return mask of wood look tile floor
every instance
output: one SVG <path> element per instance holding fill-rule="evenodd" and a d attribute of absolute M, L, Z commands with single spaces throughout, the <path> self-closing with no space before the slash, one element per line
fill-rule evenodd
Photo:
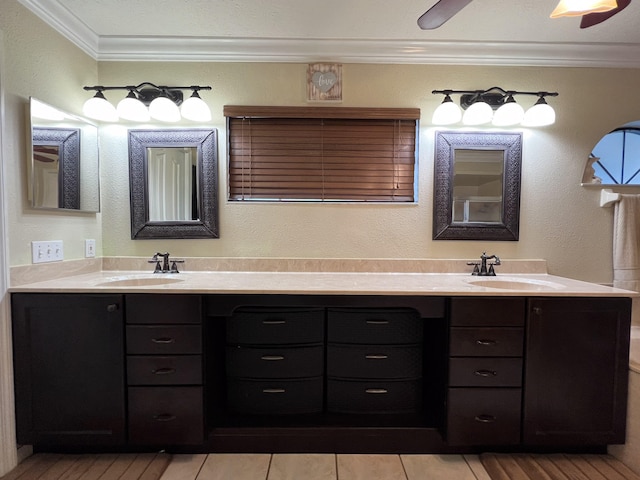
<path fill-rule="evenodd" d="M 394 455 L 320 454 L 203 454 L 201 455 L 174 455 L 171 462 L 159 480 L 491 480 L 478 457 L 473 455 Z"/>

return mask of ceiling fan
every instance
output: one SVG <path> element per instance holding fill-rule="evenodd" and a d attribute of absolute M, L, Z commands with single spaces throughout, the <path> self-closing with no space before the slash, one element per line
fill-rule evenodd
<path fill-rule="evenodd" d="M 418 22 L 419 27 L 424 30 L 429 30 L 438 28 L 454 16 L 473 0 L 440 0 L 421 16 L 419 17 Z M 621 11 L 629 5 L 632 0 L 617 0 L 617 6 L 613 9 L 605 12 L 593 13 L 582 15 L 580 28 L 587 28 L 603 22 Z"/>

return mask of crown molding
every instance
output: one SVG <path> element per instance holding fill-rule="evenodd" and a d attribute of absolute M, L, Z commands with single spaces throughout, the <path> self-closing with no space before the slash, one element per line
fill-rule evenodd
<path fill-rule="evenodd" d="M 640 48 L 635 44 L 495 42 L 469 42 L 361 39 L 275 38 L 207 37 L 99 36 L 72 13 L 55 0 L 19 0 L 23 5 L 97 61 L 247 62 L 313 63 L 325 61 L 349 63 L 407 64 L 522 66 L 625 68 L 640 68 Z"/>

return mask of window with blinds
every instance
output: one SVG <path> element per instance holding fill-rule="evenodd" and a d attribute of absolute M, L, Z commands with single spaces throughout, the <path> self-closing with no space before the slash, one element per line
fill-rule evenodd
<path fill-rule="evenodd" d="M 232 201 L 404 202 L 414 202 L 416 189 L 415 174 L 419 109 L 350 108 L 332 107 L 247 107 L 225 106 L 224 113 L 227 118 L 228 146 L 228 198 Z"/>

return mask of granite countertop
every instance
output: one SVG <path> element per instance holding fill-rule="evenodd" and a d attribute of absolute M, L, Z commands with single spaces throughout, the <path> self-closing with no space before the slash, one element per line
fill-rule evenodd
<path fill-rule="evenodd" d="M 361 272 L 244 271 L 191 271 L 174 274 L 156 274 L 137 270 L 104 270 L 95 272 L 73 275 L 42 281 L 34 281 L 10 287 L 10 292 L 107 293 L 140 292 L 144 293 L 249 294 L 380 295 L 419 295 L 434 296 L 438 295 L 491 296 L 579 296 L 602 297 L 637 297 L 639 293 L 547 274 L 536 273 L 518 274 L 512 273 L 490 277 L 473 276 L 467 273 Z"/>

